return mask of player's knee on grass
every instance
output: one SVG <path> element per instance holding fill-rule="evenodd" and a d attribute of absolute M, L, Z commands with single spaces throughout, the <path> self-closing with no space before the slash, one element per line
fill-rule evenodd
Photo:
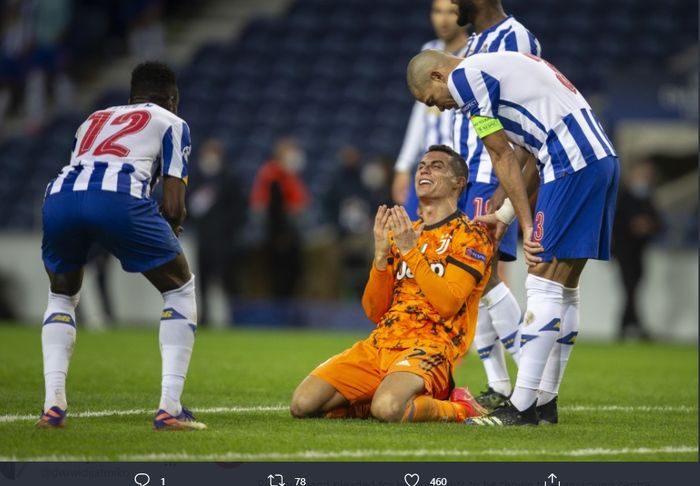
<path fill-rule="evenodd" d="M 297 389 L 294 394 L 290 406 L 290 411 L 293 417 L 298 418 L 308 418 L 318 416 L 322 405 L 319 399 L 310 393 Z"/>
<path fill-rule="evenodd" d="M 383 392 L 385 393 L 376 394 L 373 399 L 371 405 L 371 413 L 373 417 L 381 421 L 388 422 L 401 422 L 403 418 L 408 402 L 402 397 L 390 392 Z"/>

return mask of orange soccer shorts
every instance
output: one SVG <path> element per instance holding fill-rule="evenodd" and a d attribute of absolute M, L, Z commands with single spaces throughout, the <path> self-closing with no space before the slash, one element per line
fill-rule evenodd
<path fill-rule="evenodd" d="M 369 338 L 356 343 L 350 348 L 332 357 L 317 367 L 310 374 L 329 383 L 351 403 L 371 400 L 381 381 L 391 372 L 409 372 L 424 378 L 426 394 L 438 399 L 447 399 L 453 386 L 452 373 L 452 364 L 443 351 L 438 348 L 428 346 L 396 349 L 376 348 Z"/>

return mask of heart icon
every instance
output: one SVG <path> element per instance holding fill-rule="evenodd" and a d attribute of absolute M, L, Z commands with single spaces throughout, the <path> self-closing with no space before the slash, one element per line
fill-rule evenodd
<path fill-rule="evenodd" d="M 420 478 L 419 475 L 414 473 L 415 474 L 407 474 L 404 476 L 404 480 L 407 486 L 417 486 Z"/>

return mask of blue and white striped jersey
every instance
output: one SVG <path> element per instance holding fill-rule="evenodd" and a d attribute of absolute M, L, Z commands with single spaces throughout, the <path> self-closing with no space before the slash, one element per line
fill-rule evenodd
<path fill-rule="evenodd" d="M 91 114 L 77 130 L 70 162 L 47 187 L 46 195 L 69 191 L 83 191 L 98 190 L 125 193 L 137 198 L 147 198 L 161 176 L 172 176 L 188 182 L 188 157 L 191 150 L 191 144 L 189 128 L 185 121 L 169 111 L 153 103 L 142 103 L 108 108 Z"/>
<path fill-rule="evenodd" d="M 416 101 L 413 107 L 400 152 L 395 165 L 395 170 L 402 172 L 411 172 L 430 146 L 436 144 L 453 145 L 452 133 L 454 113 L 451 109 L 441 112 L 436 107 L 429 107 L 420 102 Z M 428 49 L 445 50 L 445 45 L 442 40 L 436 39 L 423 45 L 421 51 Z"/>
<path fill-rule="evenodd" d="M 512 16 L 508 16 L 506 19 L 478 34 L 471 35 L 464 51 L 460 53 L 460 57 L 466 57 L 478 53 L 509 51 L 523 52 L 540 56 L 541 48 L 537 38 Z M 467 118 L 457 113 L 454 120 L 453 147 L 467 162 L 469 169 L 469 182 L 476 182 L 498 184 L 488 153 Z"/>
<path fill-rule="evenodd" d="M 477 115 L 499 119 L 510 142 L 526 148 L 537 158 L 541 181 L 547 183 L 582 169 L 588 165 L 608 156 L 616 156 L 614 149 L 586 100 L 571 83 L 552 65 L 540 58 L 527 54 L 511 52 L 486 53 L 468 56 L 449 76 L 448 87 L 463 114 L 469 118 Z"/>

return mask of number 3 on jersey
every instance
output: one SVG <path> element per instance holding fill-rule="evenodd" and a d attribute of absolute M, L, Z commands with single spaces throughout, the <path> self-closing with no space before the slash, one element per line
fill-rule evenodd
<path fill-rule="evenodd" d="M 544 212 L 540 211 L 535 214 L 535 226 L 532 237 L 532 240 L 536 242 L 541 242 L 544 235 L 544 223 L 545 217 Z"/>
<path fill-rule="evenodd" d="M 114 155 L 118 157 L 125 157 L 129 154 L 130 150 L 126 147 L 117 143 L 117 140 L 125 136 L 139 132 L 147 125 L 150 120 L 151 116 L 149 112 L 144 110 L 140 110 L 123 114 L 115 118 L 111 121 L 110 125 L 121 125 L 126 124 L 126 126 L 117 132 L 107 138 L 98 145 L 93 152 L 94 156 L 107 155 Z M 77 155 L 79 157 L 90 151 L 97 137 L 114 113 L 110 111 L 100 111 L 92 114 L 88 119 L 90 124 L 81 142 Z"/>

